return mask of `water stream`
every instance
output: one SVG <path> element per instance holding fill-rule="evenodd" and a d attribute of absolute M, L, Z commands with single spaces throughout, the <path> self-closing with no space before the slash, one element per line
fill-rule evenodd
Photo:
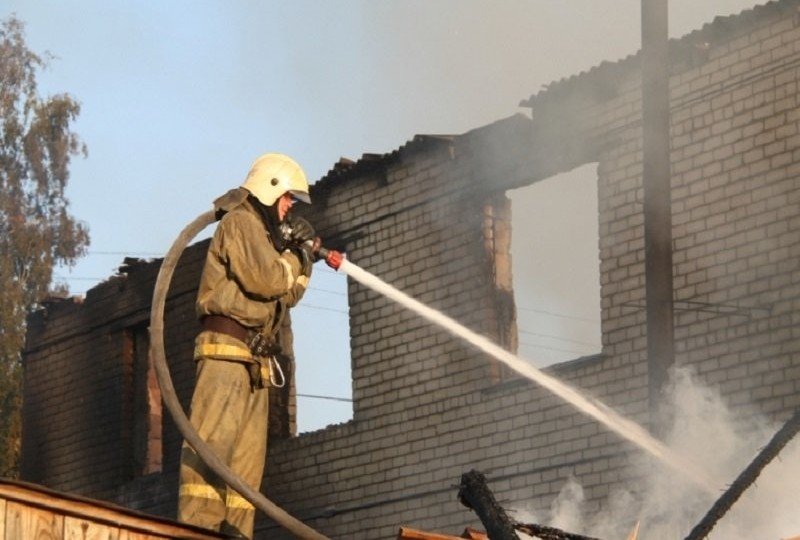
<path fill-rule="evenodd" d="M 574 407 L 650 454 L 666 465 L 687 478 L 703 489 L 716 496 L 721 484 L 685 457 L 677 454 L 651 435 L 640 425 L 624 417 L 595 399 L 588 398 L 572 387 L 533 366 L 530 362 L 512 354 L 485 337 L 475 333 L 448 316 L 414 299 L 345 259 L 339 269 L 358 282 L 391 299 L 502 362 L 517 373 L 530 379 L 559 397 Z"/>

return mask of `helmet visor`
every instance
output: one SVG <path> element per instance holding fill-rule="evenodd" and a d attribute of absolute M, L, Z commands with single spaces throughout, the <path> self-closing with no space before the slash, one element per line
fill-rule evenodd
<path fill-rule="evenodd" d="M 311 204 L 311 200 L 309 194 L 301 191 L 294 190 L 290 190 L 289 192 L 293 198 L 299 201 L 303 202 L 307 204 Z"/>

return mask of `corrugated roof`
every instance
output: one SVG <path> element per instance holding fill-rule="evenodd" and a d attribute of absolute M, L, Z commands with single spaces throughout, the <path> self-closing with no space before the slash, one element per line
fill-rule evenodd
<path fill-rule="evenodd" d="M 669 40 L 672 57 L 683 54 L 687 51 L 703 49 L 729 41 L 751 30 L 753 26 L 777 16 L 784 16 L 788 13 L 792 13 L 794 17 L 800 17 L 800 0 L 773 0 L 762 5 L 758 5 L 734 15 L 716 17 L 713 21 L 681 38 Z M 638 69 L 638 57 L 641 51 L 637 52 L 615 62 L 606 61 L 585 71 L 547 84 L 543 89 L 521 102 L 519 106 L 532 108 L 550 102 L 559 101 L 572 95 L 605 88 L 616 83 L 623 75 Z"/>

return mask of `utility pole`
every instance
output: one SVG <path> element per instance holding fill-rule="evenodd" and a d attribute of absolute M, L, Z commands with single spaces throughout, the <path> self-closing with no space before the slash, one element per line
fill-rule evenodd
<path fill-rule="evenodd" d="M 664 387 L 668 379 L 668 373 L 674 361 L 671 190 L 670 155 L 669 65 L 668 37 L 668 0 L 641 0 L 642 26 L 642 101 L 644 219 L 646 299 L 646 319 L 649 401 L 652 431 L 659 435 L 663 430 L 661 405 Z"/>

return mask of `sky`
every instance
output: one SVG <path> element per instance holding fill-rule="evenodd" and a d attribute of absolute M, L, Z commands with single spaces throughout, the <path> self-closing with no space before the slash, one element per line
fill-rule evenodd
<path fill-rule="evenodd" d="M 33 51 L 55 55 L 39 79 L 41 94 L 70 93 L 83 107 L 74 127 L 88 147 L 88 157 L 75 159 L 67 192 L 73 214 L 88 225 L 92 239 L 88 255 L 74 267 L 56 273 L 78 295 L 113 274 L 125 256 L 162 257 L 183 227 L 210 206 L 212 199 L 242 182 L 254 158 L 270 150 L 288 154 L 301 163 L 312 182 L 322 177 L 339 158 L 392 151 L 417 134 L 459 134 L 511 115 L 528 112 L 518 104 L 548 83 L 632 54 L 640 47 L 640 0 L 441 0 L 373 1 L 171 0 L 167 2 L 119 0 L 4 0 L 0 6 L 0 19 L 14 14 L 26 24 L 26 42 Z M 541 366 L 599 351 L 599 290 L 597 284 L 597 216 L 593 166 L 586 166 L 569 174 L 511 194 L 512 208 L 525 204 L 527 220 L 514 217 L 513 231 L 526 230 L 526 244 L 512 244 L 522 354 Z M 345 278 L 318 264 L 310 291 L 294 315 L 298 368 L 298 420 L 301 433 L 351 418 L 351 385 Z M 720 16 L 752 8 L 755 0 L 671 0 L 670 37 L 680 37 Z"/>

